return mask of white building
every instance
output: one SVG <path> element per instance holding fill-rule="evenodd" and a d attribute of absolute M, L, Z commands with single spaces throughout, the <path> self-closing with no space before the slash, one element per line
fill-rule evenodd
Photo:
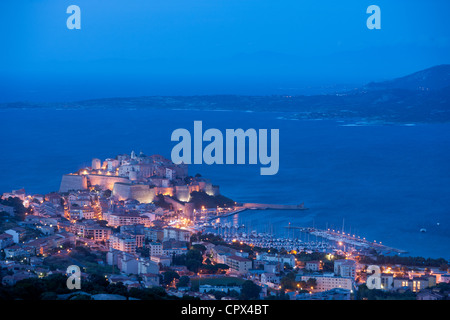
<path fill-rule="evenodd" d="M 148 245 L 149 249 L 149 253 L 151 257 L 152 256 L 163 255 L 163 247 L 161 243 L 154 242 L 150 242 Z"/>
<path fill-rule="evenodd" d="M 164 231 L 164 238 L 163 236 L 164 241 L 172 239 L 179 241 L 183 241 L 188 242 L 190 241 L 190 231 L 183 229 L 169 227 L 163 229 Z"/>
<path fill-rule="evenodd" d="M 307 261 L 305 265 L 305 269 L 309 270 L 310 271 L 320 271 L 322 268 L 322 261 Z"/>
<path fill-rule="evenodd" d="M 138 274 L 147 274 L 151 273 L 154 274 L 158 274 L 160 269 L 158 263 L 155 262 L 149 259 L 140 258 L 138 262 Z"/>
<path fill-rule="evenodd" d="M 159 286 L 160 284 L 160 279 L 159 274 L 147 273 L 145 274 L 141 274 L 142 280 L 143 283 L 145 287 Z"/>
<path fill-rule="evenodd" d="M 225 264 L 226 264 L 230 267 L 230 271 L 235 272 L 240 274 L 244 274 L 248 273 L 251 268 L 252 270 L 252 261 L 248 259 L 239 256 L 233 255 L 229 256 L 227 256 L 225 260 Z"/>
<path fill-rule="evenodd" d="M 349 290 L 353 290 L 353 284 L 354 280 L 350 278 L 346 278 L 335 276 L 331 274 L 326 274 L 322 275 L 306 275 L 301 277 L 302 281 L 306 281 L 311 278 L 316 279 L 317 285 L 313 291 L 314 292 L 318 292 L 327 291 L 336 288 L 341 288 Z"/>
<path fill-rule="evenodd" d="M 262 254 L 257 254 L 257 255 L 256 259 L 259 260 L 271 262 L 276 262 L 280 264 L 282 266 L 284 266 L 284 264 L 287 264 L 292 267 L 295 267 L 295 256 L 290 254 L 283 255 L 279 254 L 275 254 L 261 253 Z"/>
<path fill-rule="evenodd" d="M 4 231 L 6 233 L 12 236 L 13 238 L 14 243 L 18 243 L 22 240 L 25 235 L 25 229 L 18 227 Z"/>
<path fill-rule="evenodd" d="M 261 274 L 261 283 L 269 287 L 276 288 L 278 289 L 280 282 L 280 277 L 278 276 L 274 273 L 269 272 L 265 272 Z"/>
<path fill-rule="evenodd" d="M 170 168 L 166 168 L 165 177 L 170 180 L 174 180 L 176 177 L 176 172 L 175 170 Z"/>
<path fill-rule="evenodd" d="M 444 274 L 440 276 L 440 282 L 450 283 L 450 274 L 446 273 L 448 274 Z"/>
<path fill-rule="evenodd" d="M 170 266 L 172 260 L 170 256 L 162 255 L 160 256 L 152 256 L 151 255 L 150 260 L 156 262 L 157 264 L 161 264 L 163 266 Z"/>
<path fill-rule="evenodd" d="M 93 170 L 97 170 L 101 169 L 101 160 L 97 158 L 93 158 L 95 159 L 92 159 L 92 166 L 91 166 Z"/>
<path fill-rule="evenodd" d="M 109 242 L 109 246 L 110 248 L 129 253 L 134 253 L 136 252 L 137 244 L 136 237 L 131 236 L 126 234 L 113 234 L 115 235 L 110 235 Z"/>
<path fill-rule="evenodd" d="M 104 219 L 108 222 L 108 226 L 116 227 L 126 225 L 130 225 L 141 224 L 142 220 L 141 216 L 138 214 L 131 214 L 109 213 L 105 215 L 103 215 L 103 219 Z"/>
<path fill-rule="evenodd" d="M 120 163 L 118 160 L 112 159 L 106 159 L 107 166 L 107 170 L 110 171 L 114 171 L 119 167 Z"/>
<path fill-rule="evenodd" d="M 338 276 L 344 277 L 348 277 L 354 279 L 356 278 L 356 262 L 353 260 L 342 259 L 334 261 L 334 274 Z"/>
<path fill-rule="evenodd" d="M 118 267 L 120 271 L 126 274 L 138 274 L 138 259 L 134 255 L 123 253 L 120 257 L 119 255 L 118 263 Z"/>
<path fill-rule="evenodd" d="M 394 279 L 393 274 L 382 273 L 380 277 L 381 283 L 381 289 L 387 291 L 393 290 L 394 288 Z"/>

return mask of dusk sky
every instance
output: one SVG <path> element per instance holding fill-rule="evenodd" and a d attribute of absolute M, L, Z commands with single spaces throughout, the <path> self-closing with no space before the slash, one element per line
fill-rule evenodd
<path fill-rule="evenodd" d="M 436 65 L 450 63 L 450 29 L 449 24 L 450 0 L 421 1 L 413 0 L 343 0 L 307 0 L 119 0 L 8 0 L 0 2 L 0 29 L 2 45 L 0 52 L 0 102 L 23 101 L 70 101 L 93 98 L 154 95 L 230 94 L 305 94 L 307 88 L 334 85 L 356 86 L 369 82 L 398 77 Z M 67 7 L 74 4 L 81 8 L 81 30 L 70 30 L 66 27 Z M 370 30 L 366 27 L 367 7 L 374 4 L 381 8 L 381 30 Z"/>

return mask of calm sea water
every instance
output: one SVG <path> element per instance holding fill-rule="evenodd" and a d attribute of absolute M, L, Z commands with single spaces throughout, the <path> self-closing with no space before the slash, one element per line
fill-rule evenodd
<path fill-rule="evenodd" d="M 450 187 L 450 124 L 424 124 L 413 126 L 343 126 L 344 123 L 333 121 L 297 121 L 280 119 L 281 114 L 275 113 L 232 112 L 224 111 L 131 110 L 0 110 L 1 127 L 0 144 L 2 149 L 0 177 L 0 193 L 23 187 L 30 193 L 43 193 L 58 190 L 62 175 L 88 165 L 93 157 L 105 158 L 132 151 L 169 156 L 174 143 L 170 141 L 172 130 L 179 128 L 193 129 L 193 120 L 202 120 L 204 129 L 249 128 L 280 128 L 280 170 L 276 176 L 259 176 L 260 165 L 190 165 L 190 174 L 200 173 L 221 187 L 221 192 L 237 201 L 288 204 L 305 203 L 309 211 L 247 211 L 229 219 L 261 231 L 272 230 L 280 235 L 286 235 L 285 225 L 309 226 L 341 228 L 345 218 L 345 231 L 401 249 L 407 250 L 413 255 L 450 258 L 450 217 L 449 213 Z M 419 233 L 420 228 L 426 228 L 428 233 Z"/>

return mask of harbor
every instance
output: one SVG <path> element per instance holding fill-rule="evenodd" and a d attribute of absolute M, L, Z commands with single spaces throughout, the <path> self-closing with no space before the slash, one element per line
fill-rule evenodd
<path fill-rule="evenodd" d="M 288 252 L 316 251 L 325 252 L 366 252 L 375 251 L 381 254 L 395 254 L 397 255 L 407 253 L 407 251 L 382 244 L 382 242 L 370 241 L 365 238 L 357 235 L 344 232 L 344 224 L 341 231 L 332 229 L 321 229 L 313 227 L 309 227 L 295 226 L 290 223 L 282 227 L 287 232 L 275 232 L 273 226 L 269 223 L 264 226 L 259 225 L 258 227 L 242 223 L 237 223 L 238 219 L 233 219 L 232 223 L 223 219 L 249 210 L 288 209 L 306 210 L 303 204 L 296 206 L 270 205 L 258 204 L 239 204 L 233 208 L 229 208 L 225 211 L 220 211 L 210 212 L 204 222 L 197 223 L 197 229 L 217 235 L 223 238 L 226 243 L 237 242 L 266 249 L 271 249 L 284 250 Z"/>
<path fill-rule="evenodd" d="M 338 246 L 348 246 L 360 249 L 373 249 L 380 253 L 390 254 L 393 253 L 398 254 L 402 254 L 407 253 L 407 251 L 391 247 L 384 245 L 380 242 L 370 242 L 364 238 L 343 232 L 331 230 L 329 229 L 325 230 L 314 228 L 297 227 L 288 225 L 290 226 L 285 226 L 285 228 L 290 229 L 297 229 L 302 232 L 310 234 L 314 236 L 334 242 L 338 244 Z"/>
<path fill-rule="evenodd" d="M 255 247 L 267 249 L 276 249 L 280 251 L 285 250 L 289 252 L 314 251 L 328 251 L 333 250 L 333 245 L 325 241 L 309 241 L 291 237 L 280 237 L 276 236 L 271 232 L 258 232 L 243 224 L 240 225 L 229 223 L 214 222 L 210 224 L 205 224 L 202 226 L 205 231 L 221 237 L 227 243 L 237 242 Z"/>
<path fill-rule="evenodd" d="M 407 253 L 407 251 L 387 246 L 380 243 L 370 241 L 349 235 L 331 231 L 305 227 L 286 226 L 285 228 L 289 230 L 297 230 L 304 234 L 304 238 L 291 236 L 283 237 L 277 236 L 270 232 L 258 232 L 255 230 L 251 230 L 244 224 L 239 225 L 230 223 L 216 223 L 206 223 L 201 226 L 205 231 L 222 237 L 224 241 L 229 243 L 236 242 L 256 247 L 267 249 L 276 249 L 280 251 L 284 250 L 288 252 L 300 252 L 304 251 L 309 252 L 315 251 L 324 252 L 365 252 L 373 250 L 381 254 L 402 254 Z"/>

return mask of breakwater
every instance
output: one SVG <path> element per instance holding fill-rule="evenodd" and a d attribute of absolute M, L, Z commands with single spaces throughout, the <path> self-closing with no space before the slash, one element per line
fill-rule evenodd
<path fill-rule="evenodd" d="M 292 205 L 272 204 L 252 203 L 243 203 L 241 206 L 247 209 L 260 209 L 262 210 L 267 209 L 288 210 L 306 210 L 309 208 L 305 208 L 303 203 L 298 205 Z"/>

